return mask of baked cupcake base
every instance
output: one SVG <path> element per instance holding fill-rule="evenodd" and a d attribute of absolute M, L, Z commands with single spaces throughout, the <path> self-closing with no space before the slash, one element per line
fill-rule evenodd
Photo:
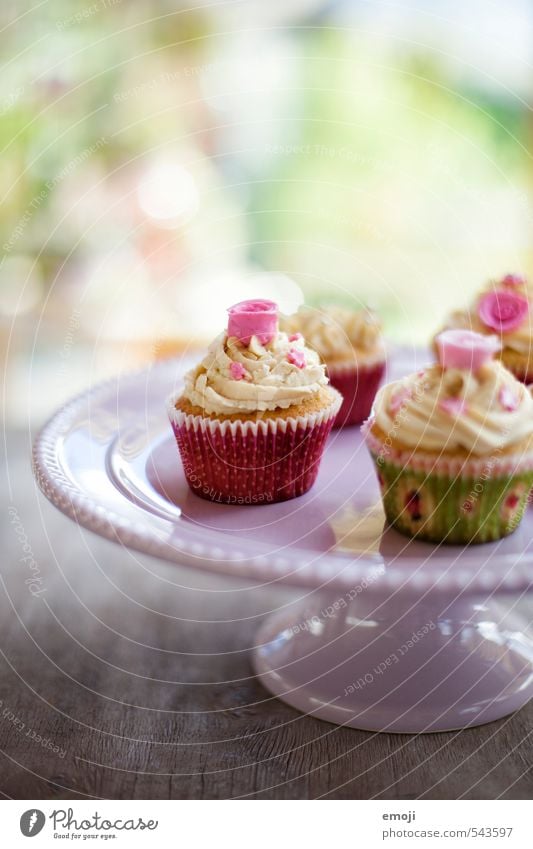
<path fill-rule="evenodd" d="M 388 449 L 370 431 L 365 435 L 377 472 L 385 513 L 389 524 L 403 534 L 422 540 L 447 544 L 485 543 L 503 538 L 516 530 L 524 513 L 533 484 L 533 453 L 504 454 L 476 459 Z"/>
<path fill-rule="evenodd" d="M 335 428 L 360 424 L 369 416 L 375 396 L 385 373 L 386 365 L 384 361 L 372 364 L 355 366 L 352 364 L 328 366 L 327 370 L 331 385 L 340 392 L 343 397 L 343 402 L 334 424 Z"/>
<path fill-rule="evenodd" d="M 218 417 L 205 415 L 182 398 L 172 396 L 167 403 L 168 414 L 176 439 L 187 481 L 192 491 L 199 496 L 211 501 L 227 504 L 265 504 L 288 500 L 300 496 L 309 490 L 316 478 L 326 441 L 342 401 L 340 394 L 328 387 L 320 392 L 320 397 L 307 404 L 248 418 L 235 416 Z"/>

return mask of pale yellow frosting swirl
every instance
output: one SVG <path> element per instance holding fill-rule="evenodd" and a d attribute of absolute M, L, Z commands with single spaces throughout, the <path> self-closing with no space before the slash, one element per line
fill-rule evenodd
<path fill-rule="evenodd" d="M 256 337 L 252 337 L 249 346 L 245 346 L 235 338 L 223 333 L 214 340 L 202 362 L 186 375 L 184 394 L 192 405 L 202 408 L 207 414 L 226 415 L 284 409 L 313 397 L 324 386 L 328 384 L 325 368 L 316 352 L 307 347 L 303 338 L 290 341 L 286 333 L 280 331 L 271 342 L 264 346 L 260 344 Z M 232 371 L 232 364 L 236 364 L 233 369 L 244 376 L 237 380 Z M 291 358 L 303 363 L 303 368 L 294 363 Z"/>
<path fill-rule="evenodd" d="M 482 456 L 504 449 L 533 435 L 533 399 L 528 389 L 514 378 L 499 362 L 491 361 L 476 372 L 456 369 L 444 369 L 438 364 L 383 387 L 376 396 L 372 419 L 382 432 L 405 446 L 433 452 L 465 450 L 473 455 Z"/>
<path fill-rule="evenodd" d="M 304 305 L 294 315 L 283 317 L 281 327 L 289 333 L 301 332 L 309 345 L 317 351 L 327 364 L 338 362 L 371 362 L 385 359 L 385 349 L 380 321 L 374 313 L 366 309 L 355 311 L 336 306 L 324 306 L 317 309 Z"/>

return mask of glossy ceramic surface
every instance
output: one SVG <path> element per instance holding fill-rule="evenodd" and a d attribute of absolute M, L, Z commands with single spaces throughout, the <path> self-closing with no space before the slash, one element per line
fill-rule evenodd
<path fill-rule="evenodd" d="M 66 515 L 100 535 L 168 561 L 238 576 L 246 583 L 281 582 L 308 587 L 305 604 L 268 620 L 259 634 L 253 663 L 266 686 L 290 704 L 324 719 L 364 728 L 412 732 L 460 727 L 493 719 L 517 708 L 532 696 L 532 646 L 510 601 L 502 608 L 501 593 L 526 591 L 533 581 L 533 510 L 529 509 L 518 531 L 501 542 L 465 548 L 416 543 L 385 527 L 374 470 L 357 427 L 332 432 L 315 487 L 304 496 L 281 504 L 231 506 L 204 501 L 188 490 L 165 409 L 165 397 L 178 390 L 188 363 L 173 360 L 115 379 L 73 400 L 52 418 L 34 443 L 34 470 L 42 491 Z M 396 352 L 392 377 L 420 368 L 429 358 L 424 352 Z M 399 649 L 429 623 L 434 625 L 403 654 Z"/>

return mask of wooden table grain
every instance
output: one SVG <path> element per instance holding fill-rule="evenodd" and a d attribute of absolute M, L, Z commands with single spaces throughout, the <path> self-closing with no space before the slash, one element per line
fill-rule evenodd
<path fill-rule="evenodd" d="M 211 799 L 216 798 L 299 799 L 382 799 L 531 798 L 533 791 L 531 739 L 533 705 L 506 719 L 473 730 L 419 736 L 378 734 L 337 727 L 300 714 L 272 697 L 255 681 L 250 664 L 250 649 L 255 631 L 266 613 L 291 598 L 287 590 L 240 586 L 235 580 L 171 566 L 127 550 L 81 530 L 52 507 L 36 490 L 29 465 L 30 435 L 8 432 L 4 491 L 0 617 L 0 792 L 7 798 Z"/>

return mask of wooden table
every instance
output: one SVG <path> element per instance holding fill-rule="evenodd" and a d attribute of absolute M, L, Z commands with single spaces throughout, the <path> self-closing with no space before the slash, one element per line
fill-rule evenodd
<path fill-rule="evenodd" d="M 29 435 L 11 432 L 8 436 L 8 483 L 4 485 L 2 583 L 0 614 L 0 790 L 4 797 L 62 799 L 87 798 L 320 798 L 379 799 L 532 798 L 533 792 L 531 745 L 533 705 L 504 720 L 469 731 L 416 736 L 375 734 L 330 725 L 300 714 L 269 696 L 251 674 L 249 650 L 261 617 L 290 596 L 279 589 L 241 588 L 234 580 L 179 569 L 123 549 L 83 531 L 55 510 L 36 490 L 29 467 Z"/>

